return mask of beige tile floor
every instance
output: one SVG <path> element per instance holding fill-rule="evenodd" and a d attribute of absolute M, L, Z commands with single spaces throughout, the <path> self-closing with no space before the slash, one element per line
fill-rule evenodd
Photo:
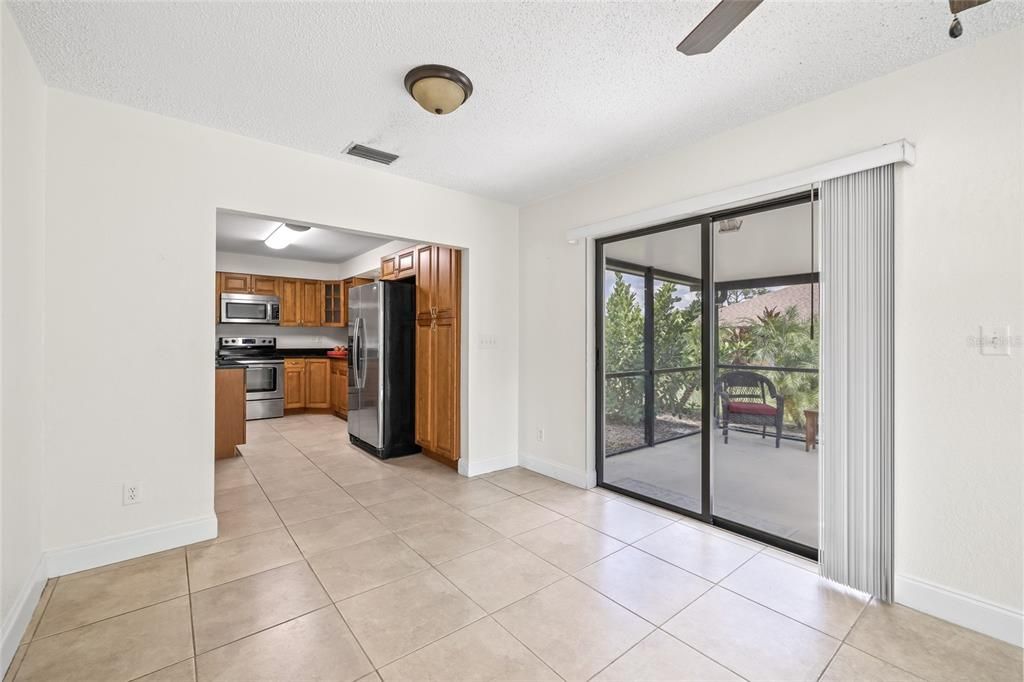
<path fill-rule="evenodd" d="M 215 504 L 221 529 L 218 539 L 51 580 L 5 680 L 389 680 L 920 680 L 1021 680 L 1021 650 L 902 607 L 881 606 L 820 580 L 807 561 L 604 490 L 584 491 L 519 468 L 467 480 L 421 456 L 380 462 L 348 446 L 344 423 L 331 417 L 301 416 L 251 424 L 243 457 L 216 463 Z"/>

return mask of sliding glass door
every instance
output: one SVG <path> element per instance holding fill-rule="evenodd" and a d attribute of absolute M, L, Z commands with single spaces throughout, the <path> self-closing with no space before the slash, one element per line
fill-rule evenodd
<path fill-rule="evenodd" d="M 599 261 L 602 275 L 600 332 L 602 365 L 599 378 L 602 397 L 600 479 L 602 485 L 692 514 L 703 515 L 704 403 L 703 355 L 703 246 L 707 223 L 700 221 L 601 244 Z"/>
<path fill-rule="evenodd" d="M 814 207 L 810 192 L 725 214 L 707 216 L 597 241 L 597 324 L 598 484 L 812 557 L 817 555 L 817 500 L 818 318 L 817 264 Z"/>

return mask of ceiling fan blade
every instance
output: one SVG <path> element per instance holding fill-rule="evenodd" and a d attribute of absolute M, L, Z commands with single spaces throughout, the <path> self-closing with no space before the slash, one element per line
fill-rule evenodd
<path fill-rule="evenodd" d="M 954 15 L 971 8 L 987 3 L 990 0 L 949 0 L 950 11 Z"/>
<path fill-rule="evenodd" d="M 722 0 L 683 40 L 677 47 L 678 51 L 690 56 L 709 52 L 715 47 L 752 12 L 763 0 Z"/>

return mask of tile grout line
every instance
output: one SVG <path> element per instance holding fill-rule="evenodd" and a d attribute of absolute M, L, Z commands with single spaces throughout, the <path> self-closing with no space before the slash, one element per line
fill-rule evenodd
<path fill-rule="evenodd" d="M 332 598 L 330 593 L 324 585 L 320 577 L 309 562 L 308 556 L 302 551 L 287 525 L 281 517 L 279 512 L 271 500 L 270 502 L 271 506 L 274 510 L 274 511 L 293 544 L 299 552 L 301 557 L 307 568 L 313 576 L 322 591 L 328 600 L 328 606 L 332 607 L 342 621 L 352 638 L 356 643 L 366 660 L 374 671 L 378 671 L 376 667 L 366 651 L 364 646 L 355 633 L 344 616 L 337 604 Z M 302 452 L 303 457 L 319 469 L 319 467 Z M 319 610 L 319 608 L 296 617 L 299 618 Z M 277 627 L 284 623 L 278 623 L 265 629 L 268 630 L 272 627 Z M 262 492 L 266 495 L 265 489 L 264 491 L 257 478 L 257 484 L 260 485 Z M 248 637 L 259 633 L 252 633 L 246 637 Z M 333 479 L 331 479 L 332 483 L 337 484 Z M 234 641 L 241 641 L 244 637 Z M 357 500 L 356 500 L 357 504 L 362 504 Z M 231 642 L 223 646 L 225 646 L 235 642 Z"/>

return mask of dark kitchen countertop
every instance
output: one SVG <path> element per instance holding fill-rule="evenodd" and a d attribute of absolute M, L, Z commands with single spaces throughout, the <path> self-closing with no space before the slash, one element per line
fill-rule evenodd
<path fill-rule="evenodd" d="M 327 351 L 334 348 L 310 348 L 306 349 L 296 348 L 277 348 L 277 353 L 286 358 L 328 358 Z M 332 358 L 335 359 L 343 359 L 341 358 Z"/>

